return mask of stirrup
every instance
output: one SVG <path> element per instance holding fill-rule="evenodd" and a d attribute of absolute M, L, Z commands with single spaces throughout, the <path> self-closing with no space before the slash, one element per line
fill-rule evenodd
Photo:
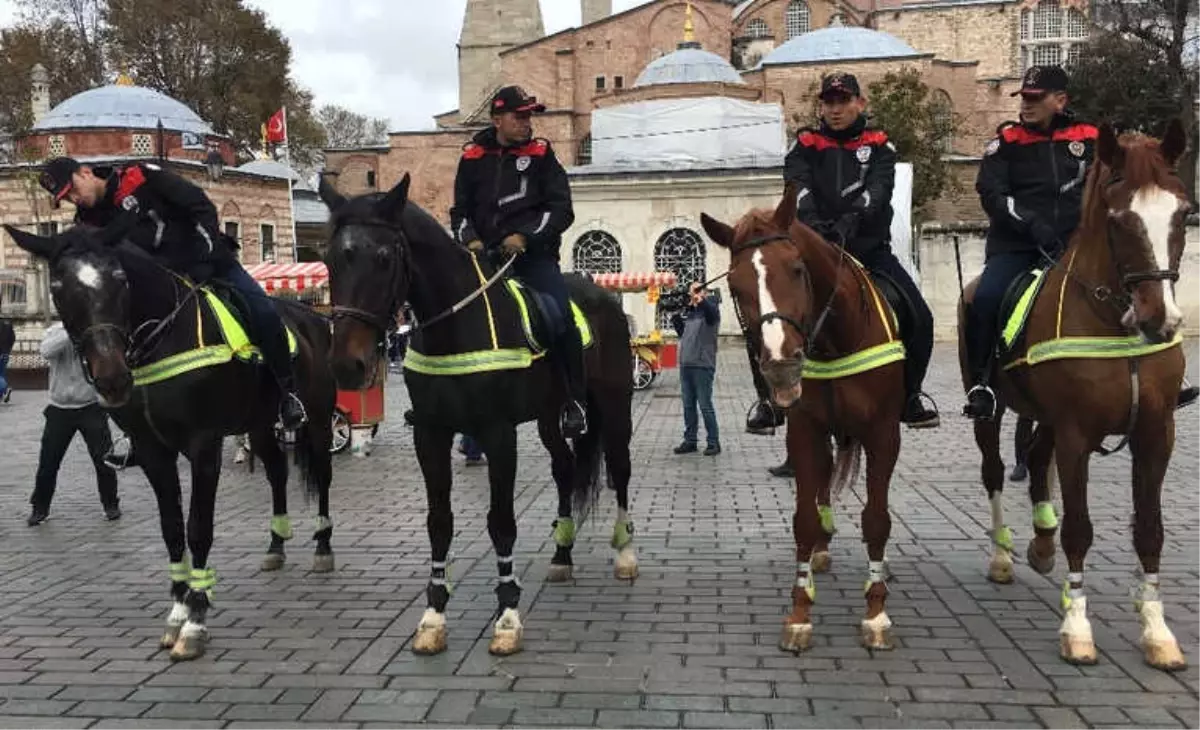
<path fill-rule="evenodd" d="M 303 427 L 308 421 L 308 416 L 307 411 L 303 403 L 295 393 L 287 392 L 281 399 L 278 416 L 279 425 L 284 430 L 294 430 Z M 299 422 L 294 428 L 289 428 L 283 423 L 283 419 L 285 408 L 293 404 L 298 408 L 299 414 Z"/>
<path fill-rule="evenodd" d="M 998 404 L 996 396 L 993 390 L 987 384 L 980 384 L 973 387 L 968 391 L 967 396 L 968 403 L 963 410 L 963 415 L 978 420 L 994 420 L 997 412 Z M 986 393 L 991 399 L 991 412 L 988 414 L 977 414 L 972 411 L 972 395 L 978 392 Z"/>
<path fill-rule="evenodd" d="M 565 435 L 567 431 L 566 425 L 568 416 L 569 409 L 574 409 L 579 416 L 582 425 L 579 430 L 578 437 L 586 435 L 588 431 L 588 421 L 586 411 L 578 401 L 569 398 L 564 404 L 560 413 L 559 423 L 560 431 Z"/>

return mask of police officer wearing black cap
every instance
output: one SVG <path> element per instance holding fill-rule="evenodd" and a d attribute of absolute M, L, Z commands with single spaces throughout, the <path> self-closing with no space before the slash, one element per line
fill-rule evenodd
<path fill-rule="evenodd" d="M 65 156 L 47 161 L 40 178 L 41 185 L 53 195 L 56 206 L 64 199 L 76 206 L 75 221 L 121 234 L 111 237 L 115 245 L 126 239 L 172 270 L 200 281 L 215 276 L 242 293 L 249 309 L 251 331 L 281 389 L 280 422 L 290 431 L 306 423 L 307 417 L 303 404 L 295 395 L 294 377 L 285 328 L 279 315 L 261 287 L 236 261 L 236 243 L 220 232 L 216 208 L 201 189 L 180 176 L 151 163 L 138 163 L 116 168 L 88 166 Z M 131 465 L 131 459 L 125 459 L 121 466 Z"/>
<path fill-rule="evenodd" d="M 832 242 L 841 245 L 870 271 L 883 274 L 902 288 L 915 307 L 916 319 L 906 341 L 905 381 L 907 396 L 902 419 L 910 428 L 931 428 L 939 425 L 939 414 L 924 407 L 921 390 L 932 350 L 932 315 L 920 291 L 890 248 L 890 230 L 893 214 L 891 200 L 894 183 L 895 149 L 884 130 L 868 128 L 864 112 L 866 104 L 856 77 L 848 73 L 833 73 L 823 77 L 819 96 L 821 121 L 818 129 L 803 129 L 785 161 L 785 180 L 798 189 L 797 218 Z"/>
<path fill-rule="evenodd" d="M 450 212 L 453 233 L 461 244 L 476 252 L 495 251 L 518 257 L 511 270 L 528 286 L 551 297 L 559 308 L 561 327 L 550 355 L 564 372 L 570 396 L 561 415 L 563 435 L 575 439 L 588 431 L 584 405 L 586 394 L 582 345 L 577 328 L 572 325 L 566 286 L 558 262 L 563 233 L 573 222 L 574 216 L 567 176 L 547 140 L 533 137 L 531 115 L 545 111 L 545 106 L 516 85 L 500 89 L 490 102 L 492 126 L 478 133 L 463 149 L 456 176 L 454 204 Z"/>

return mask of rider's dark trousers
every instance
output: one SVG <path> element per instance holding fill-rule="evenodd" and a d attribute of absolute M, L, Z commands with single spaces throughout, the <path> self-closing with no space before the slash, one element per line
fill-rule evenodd
<path fill-rule="evenodd" d="M 980 277 L 972 304 L 969 311 L 969 329 L 967 341 L 968 360 L 974 379 L 978 383 L 985 379 L 989 358 L 996 345 L 1000 329 L 999 316 L 1003 298 L 1014 280 L 1024 272 L 1035 268 L 1042 259 L 1039 252 L 998 252 L 987 258 L 983 272 Z"/>
<path fill-rule="evenodd" d="M 112 446 L 107 414 L 97 403 L 79 408 L 63 408 L 49 404 L 44 411 L 45 421 L 34 488 L 30 501 L 35 511 L 48 513 L 56 489 L 57 477 L 63 459 L 76 432 L 82 435 L 96 472 L 99 495 L 104 508 L 118 506 L 117 479 L 115 471 L 102 461 Z"/>
<path fill-rule="evenodd" d="M 241 294 L 249 311 L 251 337 L 262 352 L 266 365 L 283 387 L 290 388 L 293 380 L 291 359 L 284 324 L 273 304 L 257 281 L 247 273 L 240 263 L 232 262 L 219 276 Z"/>
<path fill-rule="evenodd" d="M 551 257 L 534 253 L 521 254 L 513 266 L 513 273 L 529 287 L 552 298 L 559 311 L 560 325 L 550 354 L 562 367 L 573 396 L 577 401 L 582 401 L 585 386 L 582 370 L 582 344 L 577 327 L 573 323 L 566 285 L 558 263 Z"/>
<path fill-rule="evenodd" d="M 888 277 L 902 290 L 913 305 L 915 319 L 910 325 L 910 330 L 904 340 L 906 353 L 905 366 L 905 378 L 906 394 L 912 395 L 920 392 L 929 366 L 933 347 L 933 317 L 922 293 L 889 246 L 883 246 L 866 255 L 861 262 L 869 271 L 882 274 Z"/>

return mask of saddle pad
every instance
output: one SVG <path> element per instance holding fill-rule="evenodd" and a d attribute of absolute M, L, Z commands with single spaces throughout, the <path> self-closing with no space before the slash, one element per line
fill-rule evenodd
<path fill-rule="evenodd" d="M 234 314 L 228 304 L 207 287 L 199 287 L 203 296 L 197 298 L 196 315 L 196 347 L 135 368 L 132 372 L 135 386 L 143 386 L 165 381 L 188 372 L 229 362 L 235 358 L 247 363 L 261 356 L 261 351 L 250 339 L 243 324 Z M 206 307 L 217 322 L 222 341 L 218 343 L 206 344 L 203 331 L 202 307 Z M 291 329 L 285 327 L 288 339 L 289 352 L 294 360 L 298 353 L 298 341 Z"/>
<path fill-rule="evenodd" d="M 1012 291 L 1002 304 L 1001 312 L 1008 312 L 1007 318 L 1002 315 L 1003 326 L 1001 340 L 1004 350 L 1011 351 L 1015 346 L 1024 330 L 1033 305 L 1045 281 L 1045 270 L 1036 269 L 1031 272 L 1033 277 L 1018 294 Z"/>
<path fill-rule="evenodd" d="M 541 343 L 538 335 L 550 327 L 549 315 L 537 300 L 537 294 L 522 284 L 519 280 L 508 278 L 505 282 L 507 290 L 518 306 L 523 330 L 529 346 L 534 353 L 544 353 L 548 348 Z M 576 302 L 570 301 L 573 323 L 579 332 L 582 344 L 585 349 L 590 348 L 594 343 L 592 332 L 586 316 Z M 538 320 L 533 316 L 536 311 Z"/>

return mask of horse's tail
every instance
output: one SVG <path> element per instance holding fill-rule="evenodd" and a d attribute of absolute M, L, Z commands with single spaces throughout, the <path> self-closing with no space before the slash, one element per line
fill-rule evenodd
<path fill-rule="evenodd" d="M 830 495 L 831 505 L 836 505 L 841 492 L 856 481 L 860 472 L 863 450 L 861 443 L 845 436 L 837 438 L 837 453 L 830 484 Z"/>
<path fill-rule="evenodd" d="M 585 522 L 597 503 L 603 487 L 602 473 L 604 469 L 604 433 L 601 410 L 590 397 L 587 409 L 588 425 L 588 432 L 574 442 L 575 462 L 576 466 L 572 494 L 572 512 L 576 517 L 577 524 L 581 525 Z"/>
<path fill-rule="evenodd" d="M 310 432 L 311 426 L 307 424 L 296 430 L 294 447 L 293 451 L 294 457 L 293 461 L 297 471 L 297 475 L 304 485 L 304 493 L 306 505 L 320 496 L 320 484 L 314 467 L 316 463 L 316 454 L 312 436 Z"/>

